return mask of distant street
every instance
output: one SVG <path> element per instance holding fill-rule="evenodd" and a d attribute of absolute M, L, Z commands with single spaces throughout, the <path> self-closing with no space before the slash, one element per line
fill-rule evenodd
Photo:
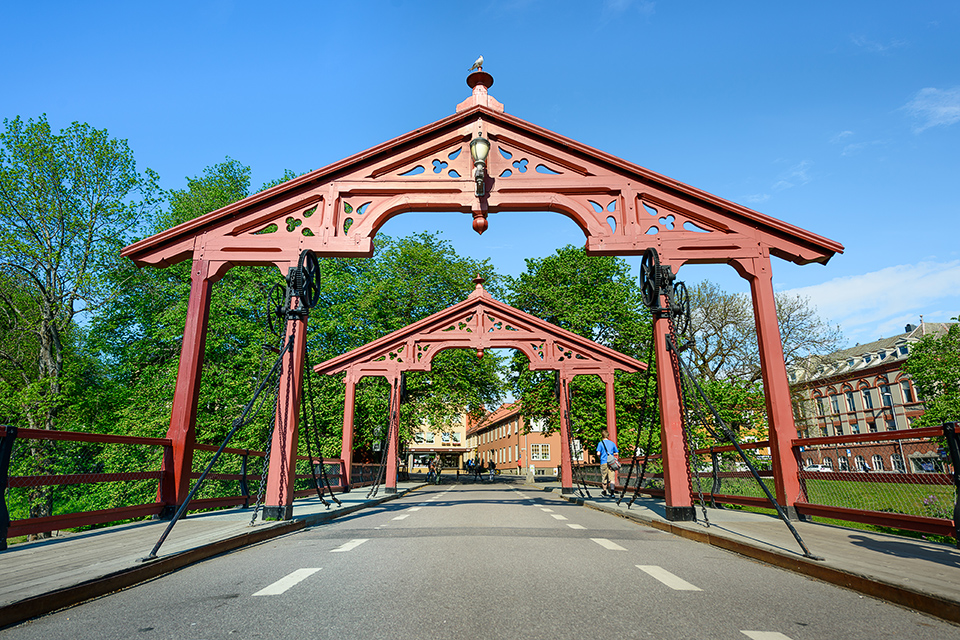
<path fill-rule="evenodd" d="M 164 577 L 0 633 L 0 639 L 94 639 L 349 638 L 564 639 L 625 638 L 779 640 L 908 638 L 912 640 L 960 638 L 958 627 L 894 606 L 569 502 L 534 488 L 501 483 L 430 486 L 384 505 L 195 565 Z"/>

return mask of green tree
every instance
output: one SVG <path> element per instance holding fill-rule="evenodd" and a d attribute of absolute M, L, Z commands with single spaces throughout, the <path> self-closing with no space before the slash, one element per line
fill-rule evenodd
<path fill-rule="evenodd" d="M 112 291 L 105 276 L 126 240 L 131 239 L 139 216 L 152 206 L 156 175 L 147 169 L 145 177 L 137 173 L 133 154 L 124 140 L 110 138 L 106 130 L 97 130 L 84 123 L 75 123 L 58 133 L 53 133 L 44 115 L 36 121 L 4 120 L 4 130 L 0 135 L 0 267 L 7 282 L 17 282 L 18 293 L 0 287 L 6 311 L 26 343 L 35 347 L 28 351 L 7 343 L 1 357 L 20 372 L 24 383 L 20 411 L 29 427 L 54 429 L 61 406 L 67 333 L 72 329 L 78 314 L 95 312 Z M 143 198 L 139 203 L 131 200 L 137 195 Z"/>
<path fill-rule="evenodd" d="M 903 368 L 910 375 L 924 404 L 924 414 L 913 423 L 914 427 L 933 426 L 944 422 L 960 420 L 960 324 L 952 324 L 944 335 L 929 334 L 920 339 L 910 350 L 910 354 Z"/>

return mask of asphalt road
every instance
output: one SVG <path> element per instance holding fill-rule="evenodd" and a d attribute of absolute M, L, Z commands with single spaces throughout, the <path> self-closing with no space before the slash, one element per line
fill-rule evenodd
<path fill-rule="evenodd" d="M 960 637 L 960 627 L 848 591 L 584 507 L 534 489 L 498 484 L 432 486 L 378 507 L 195 565 L 158 579 L 1 632 L 0 640 L 73 638 L 80 639 L 361 638 L 498 639 L 637 638 L 773 640 L 906 638 L 940 640 Z"/>

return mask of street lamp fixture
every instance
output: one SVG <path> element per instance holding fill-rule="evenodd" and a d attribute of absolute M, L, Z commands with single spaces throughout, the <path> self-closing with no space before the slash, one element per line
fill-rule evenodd
<path fill-rule="evenodd" d="M 481 198 L 484 194 L 484 184 L 486 176 L 486 163 L 490 148 L 490 141 L 481 135 L 472 140 L 470 144 L 470 149 L 471 157 L 475 165 L 474 176 L 476 183 L 476 196 Z"/>

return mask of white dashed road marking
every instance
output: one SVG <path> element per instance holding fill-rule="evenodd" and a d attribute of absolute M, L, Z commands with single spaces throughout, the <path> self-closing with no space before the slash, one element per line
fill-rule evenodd
<path fill-rule="evenodd" d="M 320 568 L 305 568 L 297 570 L 268 586 L 253 594 L 255 596 L 280 595 L 292 587 L 320 570 Z"/>
<path fill-rule="evenodd" d="M 550 514 L 552 517 L 558 520 L 564 520 L 568 519 L 564 516 L 559 514 Z"/>
<path fill-rule="evenodd" d="M 552 512 L 553 510 L 549 508 L 545 508 L 541 507 L 541 510 L 545 512 Z"/>
<path fill-rule="evenodd" d="M 611 540 L 600 538 L 592 538 L 590 539 L 607 549 L 612 550 L 627 550 L 619 545 L 610 541 Z"/>
<path fill-rule="evenodd" d="M 753 640 L 791 640 L 787 635 L 777 632 L 753 631 L 741 630 L 742 633 Z"/>
<path fill-rule="evenodd" d="M 409 517 L 410 514 L 403 514 L 393 518 L 393 520 L 402 520 L 408 517 Z"/>
<path fill-rule="evenodd" d="M 414 512 L 418 511 L 423 507 L 416 506 L 418 507 L 413 507 L 409 509 L 409 511 Z"/>
<path fill-rule="evenodd" d="M 635 565 L 640 569 L 669 587 L 675 590 L 690 591 L 701 591 L 701 589 L 687 582 L 659 566 L 645 565 Z M 768 636 L 764 636 L 759 640 L 767 640 Z M 773 638 L 781 636 L 769 636 L 769 640 L 773 640 Z M 765 633 L 763 632 L 748 632 L 751 633 Z"/>
<path fill-rule="evenodd" d="M 331 550 L 331 552 L 344 552 L 349 551 L 355 548 L 361 544 L 367 541 L 369 539 L 355 539 L 346 543 L 335 549 Z"/>
<path fill-rule="evenodd" d="M 585 530 L 585 527 L 581 525 L 568 523 L 567 526 L 573 529 L 584 530 Z"/>

